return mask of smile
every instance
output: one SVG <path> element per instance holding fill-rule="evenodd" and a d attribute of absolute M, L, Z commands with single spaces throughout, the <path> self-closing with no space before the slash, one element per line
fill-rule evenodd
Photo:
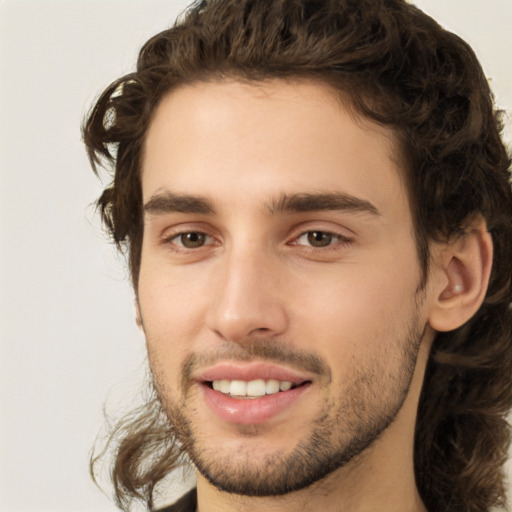
<path fill-rule="evenodd" d="M 215 380 L 211 382 L 212 389 L 235 398 L 258 398 L 267 395 L 272 395 L 281 392 L 285 392 L 298 386 L 290 381 L 279 381 L 275 379 L 267 379 L 269 380 L 260 379 L 252 380 L 247 382 L 242 380 L 230 380 L 225 379 L 221 380 Z"/>
<path fill-rule="evenodd" d="M 197 372 L 192 378 L 198 385 L 207 408 L 221 421 L 233 424 L 260 424 L 275 418 L 282 417 L 293 404 L 309 393 L 313 385 L 312 375 L 282 366 L 263 362 L 226 362 L 218 363 L 211 367 Z"/>

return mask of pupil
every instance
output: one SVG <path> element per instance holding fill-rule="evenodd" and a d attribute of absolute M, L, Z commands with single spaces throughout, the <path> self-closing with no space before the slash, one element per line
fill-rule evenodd
<path fill-rule="evenodd" d="M 319 247 L 324 247 L 329 245 L 332 241 L 332 235 L 328 233 L 322 232 L 310 232 L 308 235 L 308 241 L 312 246 Z"/>
<path fill-rule="evenodd" d="M 188 248 L 194 248 L 199 247 L 203 245 L 205 241 L 205 233 L 190 232 L 182 235 L 181 240 L 183 245 Z"/>

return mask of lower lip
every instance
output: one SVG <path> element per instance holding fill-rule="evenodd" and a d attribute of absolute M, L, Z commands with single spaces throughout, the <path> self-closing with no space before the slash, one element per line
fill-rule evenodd
<path fill-rule="evenodd" d="M 245 425 L 259 424 L 267 421 L 277 416 L 288 408 L 301 397 L 304 392 L 310 387 L 310 382 L 287 391 L 277 393 L 257 398 L 237 399 L 230 396 L 214 390 L 205 383 L 201 386 L 206 403 L 215 414 L 222 420 L 231 423 Z"/>

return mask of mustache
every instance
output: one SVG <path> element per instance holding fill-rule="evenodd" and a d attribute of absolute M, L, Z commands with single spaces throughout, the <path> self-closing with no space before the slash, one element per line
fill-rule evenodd
<path fill-rule="evenodd" d="M 222 361 L 249 362 L 259 359 L 272 363 L 284 364 L 297 370 L 306 372 L 331 379 L 331 370 L 326 360 L 313 352 L 292 348 L 280 342 L 263 338 L 264 339 L 253 339 L 244 343 L 236 343 L 228 342 L 210 351 L 190 354 L 184 361 L 182 367 L 182 381 L 183 389 L 187 389 L 191 382 L 193 374 L 201 368 L 211 366 Z"/>

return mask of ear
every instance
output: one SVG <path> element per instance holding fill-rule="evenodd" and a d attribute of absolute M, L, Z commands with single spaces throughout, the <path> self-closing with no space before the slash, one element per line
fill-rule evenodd
<path fill-rule="evenodd" d="M 143 325 L 140 307 L 140 306 L 137 296 L 134 301 L 135 311 L 135 318 L 136 324 L 139 328 L 139 329 L 143 330 Z"/>
<path fill-rule="evenodd" d="M 484 219 L 479 218 L 469 225 L 464 235 L 438 247 L 432 263 L 432 270 L 436 275 L 431 275 L 433 287 L 431 307 L 429 313 L 429 325 L 437 331 L 451 331 L 461 326 L 475 314 L 481 305 L 486 295 L 492 265 L 493 253 L 493 243 Z"/>

